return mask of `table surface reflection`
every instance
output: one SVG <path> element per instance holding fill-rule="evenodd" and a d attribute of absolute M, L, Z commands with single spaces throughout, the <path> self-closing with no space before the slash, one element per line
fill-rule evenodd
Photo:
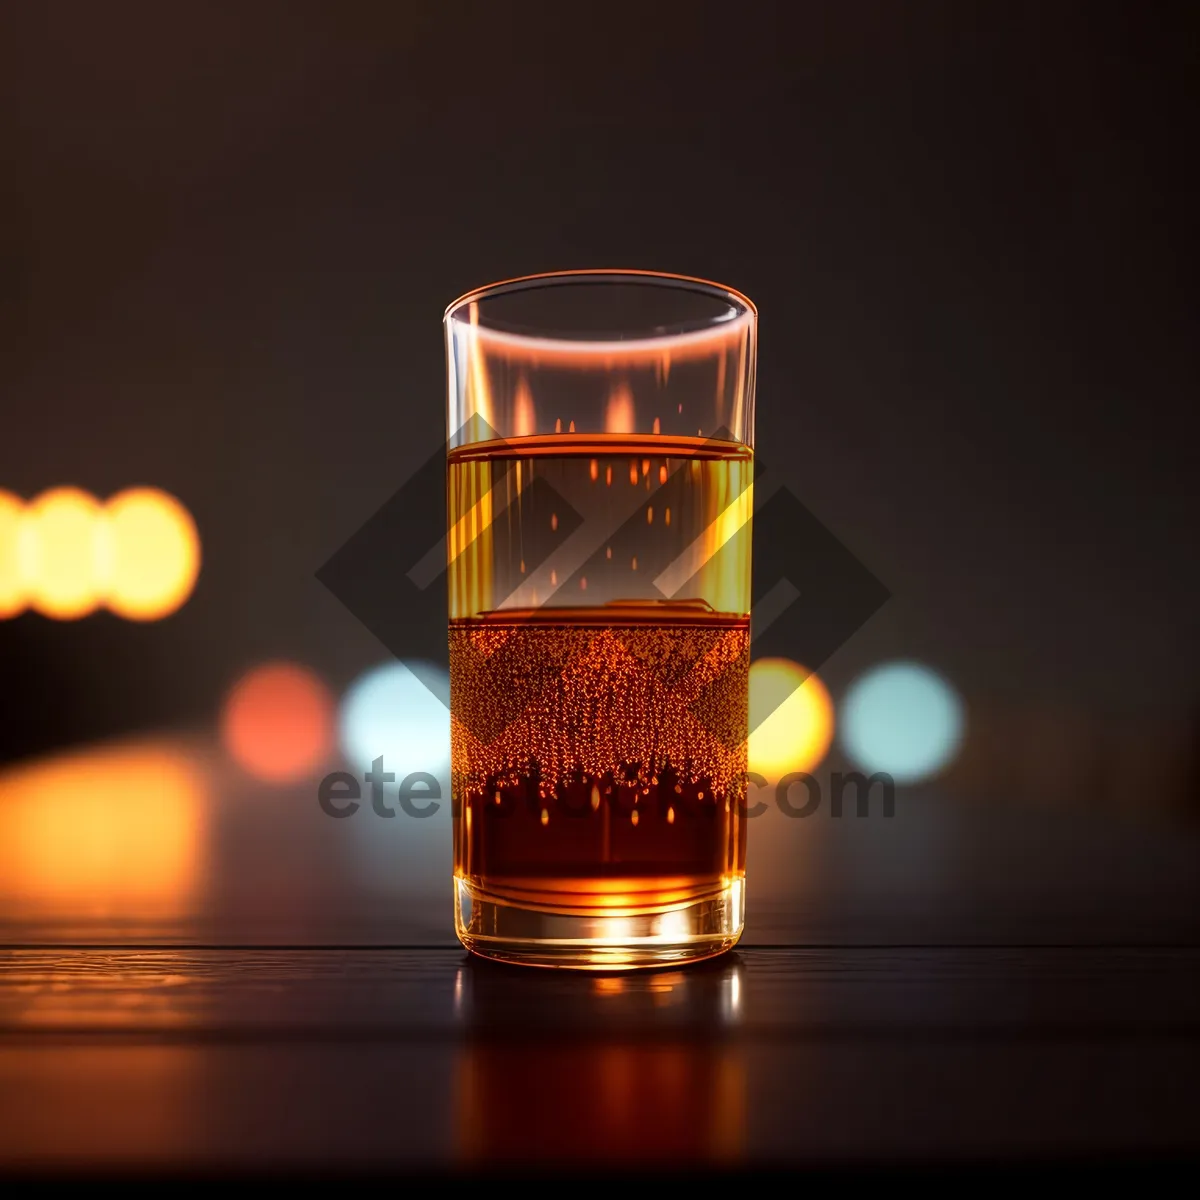
<path fill-rule="evenodd" d="M 1181 949 L 943 949 L 748 949 L 692 969 L 633 975 L 531 974 L 440 949 L 272 950 L 6 951 L 0 995 L 0 1158 L 9 1169 L 163 1169 L 562 1166 L 919 1163 L 1185 1153 L 1195 1150 L 1200 1129 L 1200 951 Z"/>
<path fill-rule="evenodd" d="M 471 959 L 451 939 L 447 824 L 330 821 L 309 788 L 262 790 L 230 774 L 209 741 L 189 733 L 105 746 L 0 772 L 0 1170 L 8 1173 L 490 1169 L 909 1165 L 1178 1157 L 1200 1150 L 1200 915 L 1195 830 L 1040 814 L 1038 821 L 916 797 L 890 821 L 776 822 L 750 831 L 750 920 L 735 953 L 691 968 L 619 975 L 534 972 Z"/>

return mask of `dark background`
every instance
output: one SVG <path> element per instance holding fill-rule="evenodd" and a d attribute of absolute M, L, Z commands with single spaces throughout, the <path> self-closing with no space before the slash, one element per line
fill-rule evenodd
<path fill-rule="evenodd" d="M 1200 905 L 1200 685 L 1197 681 L 1195 225 L 1200 5 L 1077 3 L 365 3 L 0 0 L 0 487 L 27 498 L 68 483 L 105 497 L 140 482 L 174 492 L 197 518 L 205 562 L 192 600 L 162 621 L 0 619 L 0 1171 L 293 1169 L 512 1162 L 671 1165 L 924 1162 L 1196 1159 Z M 747 927 L 737 952 L 697 970 L 538 978 L 468 959 L 452 935 L 449 805 L 434 820 L 328 819 L 315 802 L 315 777 L 274 788 L 239 771 L 213 735 L 222 698 L 245 670 L 269 658 L 307 663 L 336 691 L 390 655 L 314 574 L 445 440 L 442 309 L 466 288 L 523 273 L 603 265 L 704 275 L 744 290 L 760 307 L 757 445 L 771 472 L 882 582 L 892 598 L 820 668 L 835 702 L 861 671 L 895 657 L 926 662 L 960 691 L 968 718 L 961 755 L 944 775 L 897 791 L 895 818 L 788 820 L 774 808 L 749 830 Z M 100 740 L 100 748 L 23 767 L 14 760 Z M 845 765 L 836 745 L 816 777 Z"/>
<path fill-rule="evenodd" d="M 261 4 L 44 3 L 4 6 L 4 354 L 0 362 L 0 486 L 27 497 L 65 482 L 105 495 L 141 482 L 175 492 L 196 516 L 206 557 L 194 598 L 172 619 L 143 627 L 100 615 L 66 624 L 29 614 L 0 624 L 0 760 L 132 729 L 212 719 L 222 694 L 246 667 L 266 658 L 300 659 L 339 687 L 387 652 L 313 577 L 319 567 L 444 439 L 443 307 L 464 289 L 503 277 L 558 268 L 629 266 L 704 275 L 742 288 L 761 308 L 758 445 L 785 484 L 885 583 L 893 598 L 824 668 L 832 690 L 882 657 L 914 657 L 942 671 L 966 697 L 971 719 L 963 786 L 997 776 L 1048 789 L 1040 764 L 1073 738 L 1053 790 L 1086 799 L 1102 777 L 1140 806 L 1190 811 L 1197 789 L 1194 248 L 1198 24 L 1194 7 L 1093 4 Z"/>

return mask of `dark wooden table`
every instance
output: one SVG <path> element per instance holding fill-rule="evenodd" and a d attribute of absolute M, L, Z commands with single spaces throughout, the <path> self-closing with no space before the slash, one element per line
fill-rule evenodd
<path fill-rule="evenodd" d="M 702 968 L 631 977 L 530 974 L 470 960 L 454 949 L 9 951 L 0 998 L 0 1158 L 9 1168 L 43 1169 L 420 1168 L 499 1165 L 760 1164 L 850 1165 L 1176 1156 L 1195 1152 L 1200 1125 L 1200 951 L 1179 949 L 811 949 L 750 948 Z"/>
<path fill-rule="evenodd" d="M 0 775 L 0 1170 L 7 1174 L 433 1171 L 519 1167 L 578 1169 L 832 1167 L 1174 1161 L 1200 1150 L 1200 955 L 1193 830 L 1042 820 L 1014 876 L 1023 813 L 980 821 L 927 796 L 888 826 L 774 826 L 756 865 L 751 832 L 751 915 L 744 944 L 730 956 L 691 968 L 620 976 L 528 971 L 471 960 L 449 937 L 448 867 L 438 827 L 405 833 L 378 859 L 380 836 L 322 819 L 299 791 L 264 796 L 232 781 L 201 742 L 163 740 L 115 753 L 121 787 L 104 790 L 106 759 L 54 760 L 44 772 Z M 136 763 L 148 763 L 156 817 L 139 807 Z M 163 790 L 170 762 L 191 764 L 183 791 Z M 152 856 L 156 866 L 135 874 L 126 854 Z M 91 780 L 88 802 L 68 785 Z"/>

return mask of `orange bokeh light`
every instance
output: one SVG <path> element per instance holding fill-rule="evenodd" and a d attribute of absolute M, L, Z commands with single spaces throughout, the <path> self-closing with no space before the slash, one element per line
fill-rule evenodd
<path fill-rule="evenodd" d="M 64 620 L 76 619 L 93 611 L 102 600 L 98 536 L 100 507 L 96 498 L 78 488 L 62 487 L 43 492 L 27 508 L 29 554 L 30 589 L 30 605 L 47 617 Z"/>
<path fill-rule="evenodd" d="M 175 498 L 154 488 L 133 488 L 112 497 L 106 505 L 100 527 L 101 560 L 108 608 L 119 616 L 133 620 L 155 620 L 176 611 L 190 596 L 200 568 L 200 541 L 191 515 Z"/>
<path fill-rule="evenodd" d="M 207 782 L 199 758 L 182 745 L 147 743 L 88 749 L 0 771 L 0 905 L 7 914 L 22 909 L 75 919 L 124 916 L 132 920 L 160 919 L 187 911 L 203 882 Z"/>
<path fill-rule="evenodd" d="M 334 741 L 334 702 L 326 687 L 314 674 L 301 666 L 283 662 L 263 665 L 249 672 L 235 685 L 224 703 L 221 721 L 222 740 L 231 757 L 250 775 L 265 782 L 284 783 L 302 779 L 323 763 L 330 754 Z"/>

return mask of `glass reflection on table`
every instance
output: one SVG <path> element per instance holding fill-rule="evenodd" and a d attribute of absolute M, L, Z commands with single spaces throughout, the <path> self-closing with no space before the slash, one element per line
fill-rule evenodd
<path fill-rule="evenodd" d="M 554 1161 L 732 1163 L 742 1157 L 746 1133 L 745 1045 L 726 1036 L 741 1023 L 742 964 L 732 955 L 688 970 L 614 975 L 545 973 L 531 990 L 528 971 L 469 960 L 458 970 L 454 991 L 454 1011 L 465 1036 L 457 1055 L 454 1084 L 456 1154 L 463 1164 Z"/>

